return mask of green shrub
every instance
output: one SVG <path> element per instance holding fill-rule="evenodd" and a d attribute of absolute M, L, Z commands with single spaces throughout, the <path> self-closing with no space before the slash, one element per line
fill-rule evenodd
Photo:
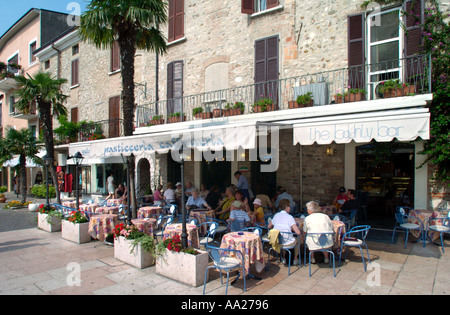
<path fill-rule="evenodd" d="M 31 188 L 31 192 L 35 197 L 46 198 L 47 196 L 47 189 L 45 184 L 41 184 L 39 185 L 35 185 Z M 49 198 L 55 198 L 56 196 L 56 190 L 54 186 L 53 185 L 49 185 Z"/>
<path fill-rule="evenodd" d="M 1 186 L 0 189 L 0 193 L 4 193 L 7 192 L 7 187 L 5 186 Z"/>

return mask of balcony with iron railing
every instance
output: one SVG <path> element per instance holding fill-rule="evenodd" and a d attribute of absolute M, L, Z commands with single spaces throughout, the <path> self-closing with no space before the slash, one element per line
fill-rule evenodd
<path fill-rule="evenodd" d="M 57 145 L 97 140 L 104 139 L 108 139 L 120 137 L 124 136 L 123 119 L 109 119 L 105 120 L 93 122 L 82 122 L 78 124 L 74 124 L 75 126 L 71 128 L 54 129 L 55 137 L 55 144 Z"/>
<path fill-rule="evenodd" d="M 431 61 L 429 55 L 419 55 L 413 57 L 322 72 L 312 74 L 308 74 L 271 81 L 185 96 L 181 98 L 148 103 L 137 107 L 137 126 L 142 127 L 198 119 L 211 118 L 276 110 L 345 103 L 359 101 L 365 101 L 402 96 L 408 96 L 431 93 Z"/>
<path fill-rule="evenodd" d="M 17 86 L 18 88 L 17 82 L 14 78 L 24 74 L 24 72 L 21 66 L 16 64 L 6 64 L 2 62 L 0 62 L 0 91 L 3 92 L 8 92 L 13 89 L 17 89 Z"/>

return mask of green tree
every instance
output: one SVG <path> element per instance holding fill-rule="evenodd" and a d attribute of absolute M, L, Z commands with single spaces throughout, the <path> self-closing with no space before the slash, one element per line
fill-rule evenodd
<path fill-rule="evenodd" d="M 121 70 L 122 80 L 122 105 L 125 136 L 131 136 L 134 131 L 135 109 L 135 84 L 134 80 L 135 70 L 135 56 L 137 48 L 162 54 L 167 50 L 166 41 L 158 26 L 167 22 L 167 2 L 160 0 L 92 0 L 80 20 L 80 35 L 82 39 L 100 48 L 108 49 L 117 41 L 120 51 Z M 134 172 L 135 164 L 133 158 L 130 167 L 131 180 L 130 185 L 130 195 L 133 208 L 133 216 L 136 216 L 136 201 L 134 185 Z"/>
<path fill-rule="evenodd" d="M 37 164 L 42 164 L 42 159 L 37 156 L 42 146 L 40 142 L 36 138 L 30 129 L 25 129 L 17 130 L 13 128 L 7 128 L 6 137 L 0 139 L 0 164 L 12 159 L 14 155 L 19 155 L 20 182 L 19 184 L 22 204 L 26 202 L 27 190 L 27 182 L 26 163 L 27 159 L 32 161 Z"/>
<path fill-rule="evenodd" d="M 21 112 L 28 113 L 32 105 L 36 104 L 43 130 L 45 148 L 47 152 L 47 156 L 51 158 L 50 170 L 54 183 L 57 183 L 56 168 L 54 161 L 54 148 L 53 125 L 53 116 L 67 115 L 67 110 L 64 105 L 68 96 L 63 94 L 61 90 L 61 86 L 68 81 L 65 79 L 57 79 L 52 77 L 50 73 L 39 72 L 33 77 L 28 74 L 28 78 L 21 76 L 15 78 L 19 87 L 17 94 L 21 98 L 15 105 Z M 56 184 L 57 192 L 57 203 L 60 203 L 60 193 Z"/>

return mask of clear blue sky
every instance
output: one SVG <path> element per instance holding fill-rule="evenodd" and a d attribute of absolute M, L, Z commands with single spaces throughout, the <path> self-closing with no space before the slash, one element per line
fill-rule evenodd
<path fill-rule="evenodd" d="M 2 12 L 0 22 L 0 37 L 27 12 L 32 8 L 44 9 L 70 14 L 76 14 L 75 10 L 73 5 L 69 6 L 69 4 L 73 3 L 78 4 L 81 10 L 80 14 L 85 10 L 87 5 L 91 1 L 85 0 L 0 0 L 1 12 Z"/>

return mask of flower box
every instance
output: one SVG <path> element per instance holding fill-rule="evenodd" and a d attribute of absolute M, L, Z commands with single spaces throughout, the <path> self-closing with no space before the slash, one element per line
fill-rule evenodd
<path fill-rule="evenodd" d="M 177 123 L 183 121 L 186 121 L 186 116 L 183 116 L 183 120 L 181 120 L 181 117 L 180 116 L 176 117 L 178 116 L 174 116 L 172 117 L 168 117 L 167 119 L 167 123 Z"/>
<path fill-rule="evenodd" d="M 268 104 L 270 105 L 266 105 L 265 110 L 263 106 L 259 105 L 257 105 L 253 106 L 253 111 L 254 113 L 265 112 L 273 111 L 277 110 L 277 105 L 275 104 Z"/>
<path fill-rule="evenodd" d="M 232 116 L 241 115 L 242 113 L 241 109 L 237 108 L 233 109 L 224 109 L 223 112 L 223 116 L 225 117 Z"/>
<path fill-rule="evenodd" d="M 415 86 L 413 85 L 410 85 L 395 89 L 391 89 L 383 93 L 384 98 L 389 98 L 406 96 L 409 94 L 414 94 L 415 92 Z"/>
<path fill-rule="evenodd" d="M 153 256 L 150 252 L 145 251 L 140 244 L 139 244 L 134 247 L 133 240 L 127 240 L 124 236 L 120 236 L 114 240 L 114 258 L 119 260 L 125 263 L 140 269 L 146 268 L 151 266 L 155 264 L 155 260 Z"/>
<path fill-rule="evenodd" d="M 206 269 L 209 263 L 209 256 L 206 251 L 196 250 L 200 253 L 197 255 L 188 254 L 183 252 L 177 252 L 166 250 L 162 255 L 157 257 L 156 262 L 156 273 L 179 282 L 195 287 L 203 285 Z"/>
<path fill-rule="evenodd" d="M 61 219 L 58 217 L 50 216 L 46 213 L 43 213 L 39 212 L 38 215 L 38 228 L 51 233 L 61 231 Z"/>
<path fill-rule="evenodd" d="M 311 100 L 309 103 L 305 104 L 300 104 L 296 101 L 289 101 L 288 104 L 289 109 L 299 108 L 310 107 L 314 105 L 314 100 Z"/>
<path fill-rule="evenodd" d="M 89 222 L 81 223 L 73 223 L 66 220 L 62 220 L 62 238 L 69 241 L 79 244 L 87 243 L 91 241 L 91 236 L 88 232 L 89 228 Z"/>
<path fill-rule="evenodd" d="M 344 102 L 344 98 L 342 94 L 337 94 L 335 95 L 334 96 L 336 105 L 337 104 L 339 104 Z"/>
<path fill-rule="evenodd" d="M 199 113 L 195 114 L 195 118 L 198 119 L 208 119 L 212 118 L 212 112 L 207 112 L 203 113 Z"/>
<path fill-rule="evenodd" d="M 363 93 L 349 93 L 344 96 L 345 103 L 346 102 L 356 102 L 365 100 L 365 94 Z"/>

